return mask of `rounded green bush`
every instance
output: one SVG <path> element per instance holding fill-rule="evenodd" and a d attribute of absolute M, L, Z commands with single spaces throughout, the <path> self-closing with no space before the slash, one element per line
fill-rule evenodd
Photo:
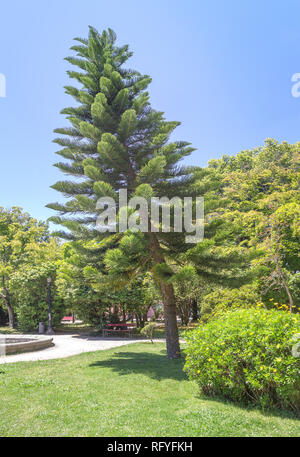
<path fill-rule="evenodd" d="M 222 396 L 237 401 L 258 404 L 263 407 L 291 408 L 300 413 L 300 354 L 298 350 L 300 339 L 300 315 L 277 310 L 255 309 L 240 309 L 227 312 L 205 325 L 204 324 L 192 331 L 186 332 L 185 337 L 187 344 L 185 370 L 191 379 L 195 379 L 204 394 Z"/>

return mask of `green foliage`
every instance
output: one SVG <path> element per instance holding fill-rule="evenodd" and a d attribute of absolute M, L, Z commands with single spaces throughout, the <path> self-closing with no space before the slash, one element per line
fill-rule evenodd
<path fill-rule="evenodd" d="M 153 269 L 153 271 L 154 277 L 158 279 L 158 280 L 161 279 L 165 282 L 166 282 L 172 279 L 174 275 L 174 272 L 170 266 L 166 263 L 159 263 L 158 265 L 157 263 Z"/>
<path fill-rule="evenodd" d="M 26 263 L 12 274 L 10 282 L 14 300 L 17 319 L 18 328 L 23 331 L 36 331 L 38 327 L 38 322 L 43 322 L 47 328 L 48 320 L 47 287 L 47 283 L 50 278 L 51 282 L 51 296 L 52 308 L 51 306 L 52 324 L 54 327 L 60 323 L 65 311 L 65 303 L 63 297 L 59 297 L 56 284 L 57 270 L 61 256 L 61 248 L 58 242 L 54 237 L 46 242 L 38 243 L 32 243 L 27 249 L 31 251 Z"/>
<path fill-rule="evenodd" d="M 39 322 L 43 323 L 46 330 L 48 321 L 48 307 L 46 301 L 38 301 L 29 296 L 27 299 L 24 299 L 17 308 L 16 312 L 18 324 L 18 329 L 23 332 L 35 332 L 38 330 L 38 326 Z M 54 328 L 60 324 L 61 320 L 64 315 L 65 311 L 64 305 L 62 301 L 58 299 L 53 299 L 52 316 L 52 323 Z"/>
<path fill-rule="evenodd" d="M 197 172 L 197 190 L 205 196 L 206 236 L 212 244 L 212 253 L 206 262 L 205 243 L 191 252 L 191 260 L 196 263 L 199 274 L 212 273 L 208 268 L 219 251 L 230 248 L 233 254 L 239 248 L 244 254 L 244 260 L 236 270 L 234 254 L 227 257 L 227 271 L 232 275 L 223 275 L 222 287 L 239 287 L 246 283 L 256 282 L 259 286 L 261 299 L 273 297 L 276 302 L 279 295 L 281 303 L 287 303 L 289 290 L 292 295 L 291 306 L 298 304 L 293 286 L 300 267 L 299 258 L 300 195 L 299 190 L 299 158 L 300 142 L 293 145 L 284 142 L 280 144 L 272 139 L 267 139 L 263 147 L 241 152 L 235 156 L 224 156 L 220 159 L 210 161 L 208 168 Z"/>
<path fill-rule="evenodd" d="M 149 322 L 142 328 L 140 333 L 147 338 L 149 338 L 153 344 L 152 337 L 153 339 L 153 333 L 156 326 L 155 322 Z"/>
<path fill-rule="evenodd" d="M 135 314 L 139 325 L 143 325 L 148 309 L 157 299 L 157 294 L 151 276 L 135 276 L 131 278 L 127 273 L 128 262 L 126 255 L 130 257 L 136 255 L 141 246 L 138 241 L 142 234 L 129 234 L 121 239 L 120 248 L 108 250 L 106 249 L 117 244 L 118 234 L 99 242 L 95 241 L 85 242 L 72 242 L 63 244 L 63 257 L 58 269 L 56 283 L 59 297 L 63 298 L 68 309 L 75 313 L 77 317 L 96 327 L 101 328 L 106 319 L 118 319 L 123 318 L 123 313 Z M 120 264 L 124 255 L 124 277 L 120 278 Z M 117 316 L 110 310 L 116 306 L 118 307 Z M 108 268 L 109 274 L 105 274 L 104 265 Z M 116 268 L 117 275 L 113 276 Z"/>
<path fill-rule="evenodd" d="M 295 343 L 294 335 L 300 332 L 300 315 L 292 315 L 282 311 L 257 309 L 240 309 L 223 314 L 219 318 L 199 327 L 193 331 L 186 332 L 185 336 L 187 343 L 186 352 L 187 356 L 185 369 L 191 379 L 195 380 L 204 394 L 222 396 L 236 401 L 252 403 L 265 407 L 292 408 L 300 414 L 300 358 L 292 356 L 292 348 Z"/>
<path fill-rule="evenodd" d="M 63 245 L 62 252 L 62 258 L 58 266 L 56 284 L 58 295 L 65 302 L 67 309 L 71 312 L 75 313 L 77 317 L 87 323 L 100 328 L 102 325 L 103 314 L 106 306 L 103 302 L 102 295 L 97 289 L 97 285 L 101 282 L 101 276 L 99 272 L 103 263 L 103 257 L 102 246 L 93 242 L 75 243 L 70 242 Z"/>
<path fill-rule="evenodd" d="M 231 309 L 255 307 L 260 300 L 260 296 L 255 286 L 251 284 L 250 285 L 246 285 L 239 288 L 232 289 L 226 288 L 219 288 L 205 295 L 201 303 L 201 320 L 205 322 L 225 311 L 227 311 Z"/>
<path fill-rule="evenodd" d="M 56 129 L 56 132 L 65 136 L 53 140 L 63 148 L 56 152 L 69 162 L 60 162 L 55 165 L 71 177 L 81 177 L 82 181 L 59 181 L 52 187 L 70 198 L 67 204 L 54 203 L 47 206 L 59 211 L 61 216 L 52 218 L 53 222 L 61 224 L 69 230 L 65 235 L 67 239 L 98 238 L 99 233 L 90 226 L 96 222 L 98 212 L 95 207 L 95 200 L 101 196 L 110 196 L 116 199 L 118 190 L 124 187 L 128 189 L 129 197 L 133 195 L 140 184 L 152 183 L 154 195 L 168 195 L 175 184 L 179 192 L 181 180 L 184 184 L 193 179 L 191 172 L 178 165 L 178 161 L 192 151 L 187 142 L 177 142 L 168 144 L 169 136 L 179 123 L 165 121 L 163 113 L 153 110 L 149 103 L 149 96 L 146 90 L 151 80 L 147 75 L 142 75 L 134 70 L 123 69 L 123 65 L 131 55 L 127 46 L 120 47 L 116 46 L 116 34 L 105 31 L 100 33 L 90 26 L 88 40 L 80 41 L 81 45 L 72 47 L 78 56 L 67 58 L 68 62 L 75 67 L 79 67 L 80 71 L 68 71 L 69 77 L 78 81 L 82 88 L 67 86 L 65 91 L 74 98 L 79 105 L 75 108 L 66 108 L 61 113 L 66 114 L 71 127 Z M 89 218 L 74 218 L 74 213 L 81 214 L 89 213 Z M 75 223 L 85 227 L 84 231 Z M 160 192 L 161 185 L 165 191 Z"/>
<path fill-rule="evenodd" d="M 202 298 L 204 286 L 203 282 L 193 266 L 187 264 L 178 269 L 171 279 L 173 285 L 176 298 L 176 306 L 177 312 L 181 319 L 182 325 L 188 325 L 191 316 L 192 306 L 196 306 L 197 314 L 198 316 L 198 303 Z M 195 311 L 193 312 L 193 318 L 196 318 Z"/>
<path fill-rule="evenodd" d="M 135 277 L 129 282 L 126 281 L 124 285 L 120 284 L 113 287 L 112 286 L 110 281 L 101 288 L 102 292 L 102 296 L 105 303 L 110 306 L 117 304 L 122 312 L 123 313 L 127 313 L 131 315 L 135 315 L 136 319 L 137 327 L 143 327 L 147 319 L 147 314 L 150 307 L 154 305 L 158 295 L 150 275 L 146 275 L 145 277 Z"/>
<path fill-rule="evenodd" d="M 30 275 L 30 269 L 34 268 L 33 277 L 33 281 L 42 274 L 46 274 L 47 269 L 53 271 L 53 263 L 57 259 L 56 255 L 59 248 L 55 239 L 50 240 L 48 230 L 46 224 L 38 221 L 30 216 L 28 213 L 23 212 L 21 208 L 15 207 L 7 210 L 0 207 L 0 298 L 4 306 L 7 308 L 9 316 L 9 323 L 11 327 L 15 327 L 15 314 L 19 305 L 24 305 L 22 293 L 25 292 L 25 286 L 21 280 L 16 287 L 17 278 L 24 275 L 25 279 Z M 46 288 L 39 290 L 45 300 L 46 294 Z"/>
<path fill-rule="evenodd" d="M 274 140 L 268 138 L 263 146 L 252 150 L 242 151 L 235 156 L 224 156 L 220 159 L 210 161 L 207 168 L 195 171 L 196 180 L 195 185 L 199 195 L 204 195 L 205 203 L 205 240 L 186 252 L 184 260 L 193 265 L 202 281 L 203 288 L 201 308 L 202 319 L 206 321 L 215 313 L 231 308 L 252 306 L 257 302 L 263 302 L 266 307 L 288 305 L 291 311 L 299 311 L 299 268 L 299 229 L 300 223 L 299 214 L 299 158 L 300 142 L 293 145 L 284 142 L 280 144 Z"/>

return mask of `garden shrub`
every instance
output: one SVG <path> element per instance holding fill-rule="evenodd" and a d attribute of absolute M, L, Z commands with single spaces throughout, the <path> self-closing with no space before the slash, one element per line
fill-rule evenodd
<path fill-rule="evenodd" d="M 44 301 L 35 302 L 31 303 L 24 300 L 22 304 L 19 305 L 16 311 L 16 315 L 17 319 L 18 329 L 25 332 L 37 331 L 39 322 L 43 322 L 46 329 L 48 324 L 48 304 Z M 64 308 L 63 304 L 61 300 L 57 299 L 58 300 L 53 300 L 52 313 L 52 323 L 53 327 L 57 326 L 60 322 L 64 314 Z"/>
<path fill-rule="evenodd" d="M 227 312 L 206 324 L 202 324 L 194 330 L 184 333 L 187 344 L 185 370 L 191 379 L 196 381 L 204 394 L 221 396 L 238 402 L 251 403 L 265 407 L 291 408 L 300 413 L 300 352 L 295 355 L 296 340 L 295 334 L 300 334 L 300 315 L 277 310 L 255 309 L 240 309 Z"/>
<path fill-rule="evenodd" d="M 149 322 L 141 329 L 140 333 L 147 338 L 148 338 L 153 342 L 152 340 L 153 336 L 154 329 L 156 328 L 156 323 L 154 322 Z"/>

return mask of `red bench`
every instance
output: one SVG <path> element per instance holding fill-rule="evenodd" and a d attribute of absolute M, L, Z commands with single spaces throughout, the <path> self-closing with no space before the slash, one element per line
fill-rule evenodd
<path fill-rule="evenodd" d="M 115 336 L 119 336 L 123 335 L 128 337 L 132 337 L 133 331 L 135 327 L 135 324 L 131 323 L 121 323 L 119 324 L 107 324 L 107 328 L 103 328 L 103 337 L 109 336 L 109 334 L 114 334 Z"/>
<path fill-rule="evenodd" d="M 65 316 L 62 318 L 62 322 L 73 322 L 73 317 L 71 316 Z"/>

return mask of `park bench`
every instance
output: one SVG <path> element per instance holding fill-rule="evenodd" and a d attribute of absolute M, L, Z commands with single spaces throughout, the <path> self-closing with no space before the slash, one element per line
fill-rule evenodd
<path fill-rule="evenodd" d="M 119 336 L 132 337 L 135 326 L 135 324 L 131 323 L 123 323 L 119 324 L 107 324 L 107 328 L 103 328 L 103 337 L 106 337 L 110 335 Z"/>
<path fill-rule="evenodd" d="M 67 323 L 65 322 L 72 323 L 73 323 L 73 317 L 71 316 L 64 316 L 61 320 L 62 323 Z"/>

